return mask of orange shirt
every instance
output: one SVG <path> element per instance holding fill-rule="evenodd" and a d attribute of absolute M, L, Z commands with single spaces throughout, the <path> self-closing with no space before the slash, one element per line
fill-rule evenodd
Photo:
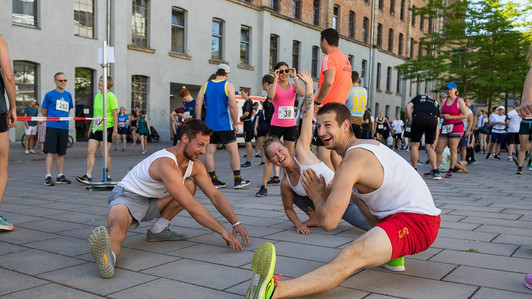
<path fill-rule="evenodd" d="M 352 67 L 347 57 L 343 54 L 341 50 L 337 49 L 325 56 L 322 61 L 318 87 L 320 90 L 324 79 L 324 71 L 331 70 L 335 71 L 334 81 L 331 89 L 327 96 L 323 99 L 322 104 L 324 105 L 330 102 L 335 102 L 345 104 L 347 98 L 350 92 L 352 86 L 351 77 Z"/>

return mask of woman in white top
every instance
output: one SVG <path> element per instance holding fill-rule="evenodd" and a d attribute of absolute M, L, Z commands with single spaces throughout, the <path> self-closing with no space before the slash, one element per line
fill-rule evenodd
<path fill-rule="evenodd" d="M 287 216 L 291 222 L 295 225 L 297 233 L 306 234 L 311 234 L 310 226 L 321 226 L 314 209 L 313 203 L 308 197 L 300 181 L 302 171 L 307 168 L 311 168 L 319 175 L 323 175 L 327 183 L 331 182 L 334 176 L 334 172 L 315 156 L 310 149 L 312 134 L 312 123 L 314 107 L 314 97 L 312 88 L 313 82 L 312 78 L 308 72 L 302 70 L 300 74 L 296 75 L 306 84 L 305 96 L 301 108 L 303 115 L 303 120 L 300 135 L 295 149 L 295 153 L 293 156 L 290 151 L 277 137 L 268 137 L 264 143 L 264 151 L 267 157 L 273 164 L 281 167 L 286 171 L 281 183 L 281 190 L 283 205 Z M 371 228 L 356 205 L 351 203 L 346 210 L 342 218 L 351 224 L 363 230 L 368 230 Z M 306 213 L 310 218 L 304 222 L 300 220 L 293 208 L 294 204 Z"/>

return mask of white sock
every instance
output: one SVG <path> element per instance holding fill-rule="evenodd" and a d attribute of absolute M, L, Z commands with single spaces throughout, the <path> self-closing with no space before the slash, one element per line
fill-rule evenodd
<path fill-rule="evenodd" d="M 92 175 L 87 173 L 86 172 L 86 176 L 90 179 L 92 179 Z"/>
<path fill-rule="evenodd" d="M 45 177 L 45 179 L 52 176 L 50 175 L 52 174 L 46 174 Z"/>
<path fill-rule="evenodd" d="M 112 255 L 113 257 L 113 261 L 116 262 L 116 257 L 115 253 L 111 250 Z"/>
<path fill-rule="evenodd" d="M 59 177 L 63 176 L 63 173 L 59 173 L 57 176 L 57 178 L 61 178 Z"/>
<path fill-rule="evenodd" d="M 169 226 L 170 221 L 162 217 L 159 217 L 150 229 L 151 232 L 156 234 L 161 232 L 166 228 Z"/>

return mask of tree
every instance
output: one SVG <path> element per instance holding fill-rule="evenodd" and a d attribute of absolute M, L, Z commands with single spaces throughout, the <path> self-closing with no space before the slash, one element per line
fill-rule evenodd
<path fill-rule="evenodd" d="M 511 3 L 505 6 L 501 5 L 499 0 L 488 0 L 475 2 L 469 1 L 457 1 L 448 5 L 442 0 L 430 0 L 426 6 L 414 9 L 413 13 L 437 21 L 435 30 L 427 32 L 420 41 L 420 46 L 424 47 L 427 54 L 408 61 L 397 67 L 405 79 L 420 81 L 435 81 L 439 83 L 434 90 L 442 90 L 445 84 L 450 81 L 455 81 L 458 85 L 462 95 L 482 101 L 486 100 L 489 107 L 493 101 L 498 101 L 510 94 L 516 94 L 521 91 L 528 67 L 525 57 L 530 41 L 527 37 L 531 35 L 517 30 L 515 20 L 527 11 L 515 10 L 515 4 Z"/>

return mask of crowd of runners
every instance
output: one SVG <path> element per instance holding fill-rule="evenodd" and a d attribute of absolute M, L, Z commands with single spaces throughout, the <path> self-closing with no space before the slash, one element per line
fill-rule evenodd
<path fill-rule="evenodd" d="M 222 144 L 229 154 L 235 189 L 246 188 L 251 182 L 241 177 L 240 169 L 249 167 L 252 154 L 251 140 L 260 144 L 264 179 L 255 196 L 266 196 L 268 184 L 280 184 L 283 209 L 298 234 L 311 234 L 316 227 L 328 231 L 336 228 L 342 219 L 365 233 L 342 249 L 332 261 L 299 277 L 282 281 L 275 275 L 276 251 L 274 244 L 264 243 L 256 249 L 251 262 L 253 276 L 245 298 L 272 298 L 295 297 L 326 292 L 336 287 L 359 269 L 382 266 L 392 271 L 405 271 L 404 256 L 419 253 L 429 248 L 438 236 L 441 211 L 436 207 L 423 176 L 439 179 L 453 177 L 453 172 L 468 172 L 466 166 L 476 164 L 475 153 L 486 153 L 486 158 L 500 159 L 501 145 L 508 139 L 508 160 L 517 163 L 517 174 L 521 174 L 529 149 L 532 124 L 532 68 L 526 79 L 522 103 L 517 102 L 507 115 L 504 106 L 497 106 L 489 116 L 459 95 L 456 83 L 449 82 L 438 99 L 432 92 L 414 97 L 406 106 L 407 126 L 398 115 L 391 125 L 384 114 L 373 119 L 367 104 L 367 92 L 360 84 L 360 78 L 338 46 L 339 36 L 336 30 L 328 28 L 320 33 L 320 47 L 325 56 L 322 61 L 317 92 L 313 88 L 313 79 L 307 71 L 294 69 L 284 62 L 276 63 L 272 74 L 263 75 L 262 86 L 268 97 L 259 108 L 249 99 L 250 89 L 239 89 L 245 101 L 240 114 L 235 99 L 235 86 L 228 81 L 231 71 L 227 64 L 219 64 L 211 77 L 201 88 L 195 100 L 186 88 L 181 93 L 185 106 L 172 112 L 175 145 L 154 152 L 132 168 L 110 193 L 108 202 L 107 225 L 95 228 L 89 236 L 89 247 L 102 278 L 111 278 L 128 230 L 137 227 L 141 222 L 154 220 L 146 235 L 146 241 L 179 241 L 187 237 L 170 229 L 170 221 L 184 209 L 201 225 L 219 234 L 225 244 L 235 251 L 243 250 L 242 243 L 250 243 L 249 234 L 220 189 L 227 186 L 216 175 L 215 153 Z M 80 183 L 91 184 L 96 151 L 107 141 L 109 151 L 114 140 L 122 140 L 125 151 L 125 127 L 134 126 L 145 154 L 146 137 L 150 132 L 149 120 L 143 110 L 129 117 L 112 92 L 107 92 L 107 111 L 103 111 L 101 92 L 94 99 L 94 117 L 107 116 L 107 129 L 97 120 L 88 131 L 87 172 L 76 178 Z M 0 105 L 0 203 L 7 184 L 7 131 L 16 122 L 14 85 L 6 43 L 0 35 L 0 65 L 3 75 Z M 47 121 L 43 151 L 46 155 L 45 185 L 70 184 L 63 172 L 69 121 Z M 55 89 L 47 93 L 42 103 L 41 115 L 66 117 L 73 107 L 71 94 L 65 90 L 67 79 L 62 72 L 54 74 Z M 194 196 L 198 187 L 231 225 L 228 231 Z M 241 163 L 236 136 L 240 120 L 243 124 L 247 161 Z M 420 175 L 417 170 L 422 140 L 432 171 Z M 102 93 L 113 86 L 113 80 L 108 76 L 106 89 L 101 78 L 98 86 Z M 1 230 L 13 230 L 13 225 L 0 216 Z M 396 150 L 410 149 L 410 162 L 400 157 Z M 51 173 L 54 156 L 57 164 L 57 176 L 54 183 Z M 300 219 L 294 207 L 304 212 L 309 219 Z M 532 289 L 532 276 L 526 275 L 525 284 Z M 108 177 L 110 181 L 111 159 L 108 151 Z M 389 148 L 386 139 L 390 133 L 394 141 Z M 10 105 L 8 110 L 4 96 L 4 85 Z M 296 102 L 297 97 L 303 98 L 299 106 Z"/>

